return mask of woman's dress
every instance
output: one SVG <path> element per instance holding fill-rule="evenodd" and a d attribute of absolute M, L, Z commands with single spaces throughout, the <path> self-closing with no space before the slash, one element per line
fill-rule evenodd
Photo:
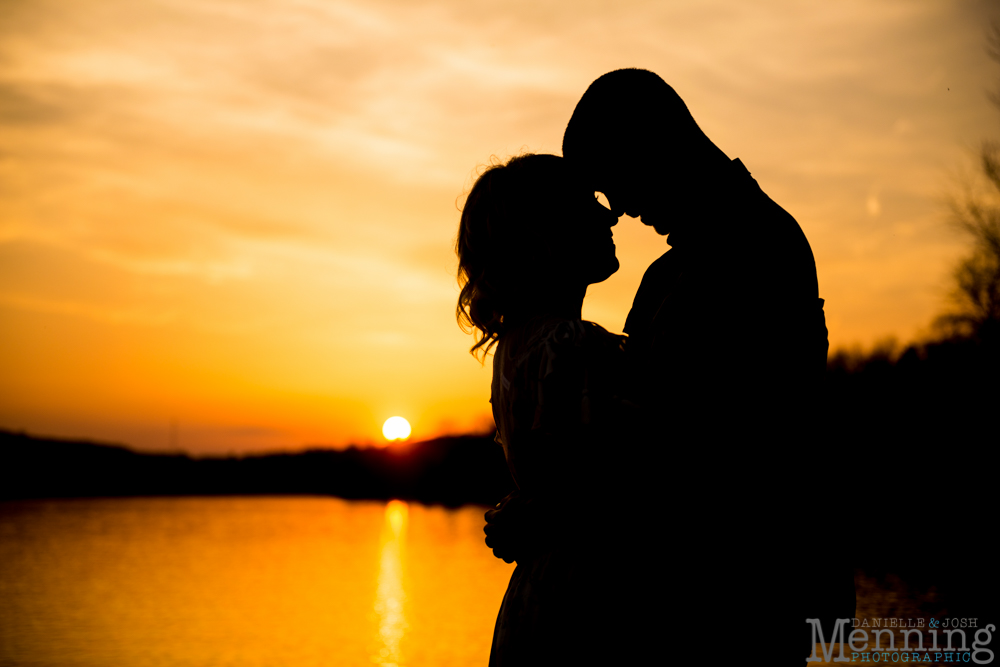
<path fill-rule="evenodd" d="M 500 443 L 521 497 L 531 499 L 542 519 L 534 534 L 533 547 L 518 563 L 509 583 L 496 623 L 490 660 L 491 667 L 595 663 L 606 648 L 614 587 L 609 584 L 609 573 L 602 570 L 602 551 L 614 541 L 581 539 L 582 534 L 608 535 L 599 528 L 606 519 L 583 496 L 614 481 L 613 451 L 619 438 L 622 406 L 617 394 L 625 340 L 588 321 L 551 317 L 533 319 L 505 334 L 495 351 L 491 401 Z M 575 516 L 574 508 L 586 507 L 586 518 Z"/>

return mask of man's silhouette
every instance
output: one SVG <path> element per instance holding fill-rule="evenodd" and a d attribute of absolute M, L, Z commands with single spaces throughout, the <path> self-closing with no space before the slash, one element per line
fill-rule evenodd
<path fill-rule="evenodd" d="M 796 220 L 764 194 L 739 160 L 731 160 L 703 134 L 678 94 L 655 73 L 630 68 L 605 74 L 592 84 L 578 104 L 564 134 L 563 151 L 591 181 L 592 188 L 605 194 L 614 213 L 634 216 L 668 238 L 671 249 L 648 267 L 626 322 L 629 400 L 640 408 L 643 423 L 625 450 L 641 450 L 601 501 L 620 504 L 622 518 L 631 518 L 621 552 L 622 584 L 634 634 L 621 640 L 645 658 L 685 662 L 734 660 L 773 665 L 802 663 L 809 650 L 807 617 L 836 618 L 854 615 L 852 574 L 840 555 L 824 548 L 825 535 L 813 536 L 808 527 L 827 527 L 831 520 L 816 467 L 836 458 L 821 447 L 816 414 L 828 345 L 814 259 L 808 242 Z M 494 541 L 504 551 L 501 513 L 489 515 Z"/>
<path fill-rule="evenodd" d="M 647 270 L 625 326 L 633 363 L 633 395 L 663 411 L 657 418 L 670 417 L 673 438 L 679 425 L 698 438 L 715 433 L 750 434 L 749 422 L 787 429 L 787 418 L 797 425 L 801 409 L 825 368 L 828 344 L 813 255 L 804 234 L 794 219 L 764 194 L 739 160 L 730 160 L 698 127 L 681 98 L 659 76 L 645 70 L 620 70 L 601 77 L 591 85 L 578 104 L 564 135 L 564 155 L 582 166 L 617 214 L 627 213 L 667 236 L 672 248 Z"/>

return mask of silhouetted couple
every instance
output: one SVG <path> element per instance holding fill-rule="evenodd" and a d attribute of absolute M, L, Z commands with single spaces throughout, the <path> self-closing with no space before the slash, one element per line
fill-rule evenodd
<path fill-rule="evenodd" d="M 829 343 L 811 248 L 796 221 L 762 192 L 740 160 L 731 160 L 705 136 L 675 91 L 652 72 L 632 69 L 608 73 L 593 83 L 578 104 L 564 134 L 563 157 L 526 154 L 483 172 L 470 192 L 462 216 L 457 246 L 462 287 L 458 308 L 459 321 L 479 331 L 474 353 L 494 348 L 492 404 L 498 435 L 518 490 L 487 515 L 487 543 L 498 557 L 517 562 L 497 620 L 490 662 L 494 666 L 608 664 L 803 664 L 810 650 L 807 618 L 852 617 L 854 609 L 853 577 L 840 552 L 830 550 L 829 490 L 820 476 L 837 458 L 824 447 L 817 407 Z M 586 286 L 605 280 L 619 268 L 611 231 L 622 213 L 638 218 L 667 238 L 671 248 L 647 269 L 625 325 L 626 339 L 580 318 Z M 595 191 L 607 195 L 610 211 L 595 199 Z"/>

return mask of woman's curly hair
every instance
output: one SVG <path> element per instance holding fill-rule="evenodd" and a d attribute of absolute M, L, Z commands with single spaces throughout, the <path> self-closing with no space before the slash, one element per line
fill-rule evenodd
<path fill-rule="evenodd" d="M 562 159 L 554 155 L 524 154 L 490 166 L 479 177 L 470 191 L 463 208 L 456 244 L 458 259 L 458 279 L 461 289 L 456 309 L 457 322 L 464 331 L 476 334 L 477 340 L 470 350 L 474 356 L 485 355 L 504 333 L 504 316 L 512 305 L 525 296 L 538 279 L 539 260 L 543 261 L 552 229 L 551 218 L 559 213 L 555 208 L 552 191 L 566 175 Z"/>

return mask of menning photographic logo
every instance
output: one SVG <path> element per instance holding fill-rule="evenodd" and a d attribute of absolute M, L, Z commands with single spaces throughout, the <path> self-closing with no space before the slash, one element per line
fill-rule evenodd
<path fill-rule="evenodd" d="M 986 664 L 993 661 L 994 652 L 986 647 L 992 642 L 993 623 L 979 629 L 977 618 L 945 619 L 902 619 L 898 618 L 860 619 L 855 618 L 837 619 L 829 642 L 827 642 L 819 619 L 805 619 L 811 628 L 813 650 L 806 662 L 831 662 L 894 663 L 967 663 Z M 970 647 L 967 643 L 966 631 L 976 630 Z M 902 636 L 902 647 L 896 647 L 896 633 Z M 834 644 L 839 644 L 839 656 L 833 657 L 835 650 Z M 821 646 L 822 658 L 817 655 L 816 644 Z M 851 629 L 845 641 L 845 629 L 849 624 Z M 850 657 L 845 656 L 845 646 L 851 650 Z"/>

